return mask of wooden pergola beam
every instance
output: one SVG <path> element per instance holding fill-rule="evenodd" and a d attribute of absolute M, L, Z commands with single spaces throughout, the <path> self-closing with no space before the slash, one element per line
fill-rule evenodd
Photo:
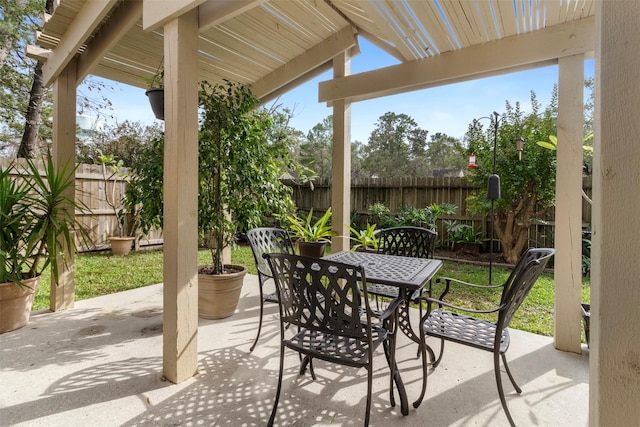
<path fill-rule="evenodd" d="M 325 66 L 332 61 L 333 58 L 357 45 L 357 37 L 354 33 L 354 29 L 349 25 L 337 33 L 331 36 L 254 83 L 252 89 L 254 96 L 260 99 L 270 96 L 271 93 L 276 91 L 302 76 L 312 72 L 319 67 Z"/>
<path fill-rule="evenodd" d="M 462 51 L 451 51 L 436 56 L 323 82 L 319 83 L 319 102 L 329 102 L 339 99 L 347 99 L 351 101 L 359 101 L 418 90 L 523 70 L 541 66 L 556 64 L 558 58 L 591 52 L 595 47 L 595 19 L 590 17 L 578 21 L 574 21 L 540 30 L 466 48 Z"/>
<path fill-rule="evenodd" d="M 57 47 L 53 51 L 48 60 L 43 67 L 43 79 L 45 86 L 51 85 L 54 80 L 77 54 L 79 49 L 87 39 L 97 28 L 105 17 L 111 10 L 118 0 L 93 0 L 85 3 L 77 16 L 69 26 Z"/>

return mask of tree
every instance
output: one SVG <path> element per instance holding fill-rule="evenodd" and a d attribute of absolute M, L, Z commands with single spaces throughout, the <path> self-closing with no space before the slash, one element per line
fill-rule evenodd
<path fill-rule="evenodd" d="M 52 133 L 52 97 L 51 90 L 45 88 L 42 76 L 43 63 L 26 57 L 27 45 L 34 44 L 34 36 L 42 25 L 41 17 L 46 13 L 53 13 L 54 0 L 0 0 L 0 66 L 0 84 L 2 96 L 0 98 L 0 152 L 21 157 L 34 158 L 41 152 L 46 152 Z M 110 108 L 111 104 L 104 96 L 95 97 L 79 90 L 77 103 L 80 111 L 87 110 L 101 111 Z M 106 86 L 90 77 L 85 80 L 84 87 L 95 94 L 101 92 Z"/>
<path fill-rule="evenodd" d="M 426 155 L 426 145 L 427 131 L 418 127 L 416 122 L 406 114 L 399 114 L 388 112 L 379 118 L 376 127 L 370 135 L 368 143 L 363 149 L 363 169 L 367 171 L 369 176 L 386 177 L 399 177 L 415 175 L 425 175 L 424 170 Z"/>
<path fill-rule="evenodd" d="M 458 139 L 447 135 L 443 133 L 438 132 L 430 136 L 426 154 L 427 162 L 426 170 L 430 171 L 446 169 L 464 169 L 467 164 L 466 149 Z"/>
<path fill-rule="evenodd" d="M 44 15 L 45 10 L 51 11 L 52 0 L 45 2 L 41 0 L 0 0 L 0 80 L 2 94 L 0 105 L 0 118 L 2 122 L 0 129 L 1 151 L 6 152 L 14 147 L 21 136 L 21 152 L 29 154 L 34 158 L 38 151 L 38 134 L 45 136 L 51 135 L 51 122 L 41 118 L 42 109 L 49 97 L 42 84 L 42 64 L 26 57 L 26 46 L 32 43 L 34 35 L 41 25 L 39 17 Z"/>
<path fill-rule="evenodd" d="M 319 178 L 330 178 L 332 173 L 332 156 L 333 134 L 333 119 L 331 115 L 325 118 L 322 122 L 315 125 L 308 133 L 305 141 L 300 144 L 300 163 L 314 171 Z"/>
<path fill-rule="evenodd" d="M 124 167 L 129 167 L 135 164 L 144 163 L 147 144 L 162 135 L 162 130 L 159 124 L 146 125 L 138 121 L 134 122 L 126 120 L 125 121 L 114 125 L 105 127 L 104 131 L 92 131 L 91 137 L 77 141 L 76 146 L 76 155 L 78 163 L 82 163 L 91 164 L 99 162 L 102 153 L 105 155 L 112 155 L 114 158 L 122 160 Z"/>
<path fill-rule="evenodd" d="M 556 98 L 552 98 L 551 104 L 541 113 L 534 91 L 531 95 L 532 112 L 528 114 L 522 112 L 518 102 L 514 107 L 506 101 L 506 111 L 500 121 L 497 139 L 497 147 L 496 170 L 501 179 L 501 198 L 495 201 L 494 230 L 502 245 L 502 255 L 509 262 L 516 262 L 527 244 L 529 227 L 534 219 L 543 217 L 547 210 L 553 206 L 555 201 L 555 156 L 553 152 L 534 143 L 526 145 L 521 161 L 518 160 L 515 141 L 521 135 L 525 141 L 545 140 L 556 132 Z M 485 128 L 476 120 L 469 125 L 466 138 L 469 143 L 469 150 L 476 155 L 478 167 L 471 173 L 471 180 L 483 189 L 468 199 L 471 210 L 487 213 L 490 203 L 486 198 L 486 188 L 488 177 L 492 172 L 493 164 L 493 130 L 491 126 Z"/>

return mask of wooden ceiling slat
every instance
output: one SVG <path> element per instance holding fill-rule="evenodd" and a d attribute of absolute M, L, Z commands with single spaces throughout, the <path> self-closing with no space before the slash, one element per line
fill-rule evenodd
<path fill-rule="evenodd" d="M 451 27 L 452 27 L 458 41 L 463 48 L 472 45 L 473 36 L 467 29 L 468 23 L 460 6 L 459 0 L 441 3 L 442 9 Z"/>
<path fill-rule="evenodd" d="M 433 40 L 432 33 L 428 29 L 428 25 L 427 23 L 430 18 L 426 13 L 426 9 L 424 6 L 424 2 L 412 2 L 414 3 L 409 3 L 410 9 L 407 13 L 414 17 L 414 24 L 416 33 L 416 37 L 420 40 L 421 46 L 424 51 L 422 55 L 422 58 L 435 55 L 438 50 L 437 43 Z"/>
<path fill-rule="evenodd" d="M 201 32 L 198 46 L 202 53 L 199 58 L 199 76 L 215 83 L 224 78 L 246 82 L 254 82 L 277 70 L 352 23 L 365 32 L 382 46 L 388 46 L 395 52 L 394 56 L 406 62 L 418 58 L 425 58 L 465 47 L 514 35 L 519 31 L 528 31 L 594 15 L 594 0 L 535 0 L 531 1 L 494 0 L 266 0 L 256 6 Z M 140 87 L 146 87 L 145 78 L 154 75 L 163 58 L 164 41 L 161 28 L 155 32 L 144 32 L 139 23 L 126 33 L 95 67 L 95 74 Z M 53 15 L 45 23 L 36 43 L 44 48 L 55 49 L 71 24 L 89 0 L 60 0 L 60 4 Z M 81 52 L 94 36 L 95 32 L 82 41 Z M 110 18 L 111 11 L 104 21 Z"/>
<path fill-rule="evenodd" d="M 382 38 L 390 41 L 403 56 L 407 60 L 411 60 L 413 56 L 412 52 L 407 47 L 404 42 L 389 25 L 389 17 L 385 14 L 381 14 L 370 2 L 366 0 L 360 3 L 363 9 L 373 21 L 380 22 L 378 26 L 381 31 Z"/>
<path fill-rule="evenodd" d="M 514 13 L 513 4 L 512 0 L 497 0 L 497 12 L 501 19 L 504 31 L 501 36 L 504 38 L 510 36 L 515 35 L 517 31 L 516 26 L 516 22 Z"/>
<path fill-rule="evenodd" d="M 484 28 L 484 33 L 487 37 L 486 41 L 494 40 L 498 38 L 498 32 L 494 20 L 491 7 L 491 3 L 487 1 L 482 1 L 477 3 L 479 10 L 481 22 Z"/>
<path fill-rule="evenodd" d="M 567 21 L 567 17 L 569 5 L 566 1 L 564 3 L 560 5 L 559 11 L 560 11 L 559 19 L 559 23 L 563 23 Z"/>
<path fill-rule="evenodd" d="M 227 33 L 219 30 L 215 30 L 201 35 L 199 48 L 204 51 L 211 52 L 211 56 L 227 59 L 230 57 L 244 58 L 245 62 L 245 66 L 251 66 L 267 70 L 280 65 L 280 62 L 265 54 L 257 55 L 255 49 L 245 43 L 238 43 L 238 40 Z"/>
<path fill-rule="evenodd" d="M 420 59 L 425 57 L 425 48 L 428 47 L 416 34 L 418 30 L 411 16 L 411 12 L 407 9 L 405 4 L 401 1 L 393 0 L 383 0 L 384 5 L 387 13 L 395 22 L 397 27 L 403 34 L 402 38 L 409 51 L 411 51 L 413 59 Z"/>
<path fill-rule="evenodd" d="M 434 14 L 433 10 L 430 7 L 428 2 L 413 2 L 411 5 L 412 9 L 433 43 L 434 48 L 430 53 L 433 54 L 442 53 L 446 51 L 453 50 L 454 46 L 448 35 L 448 30 L 439 14 Z"/>
<path fill-rule="evenodd" d="M 559 20 L 560 16 L 560 3 L 556 0 L 545 0 L 546 14 L 546 21 L 545 26 L 552 26 L 557 24 L 561 21 Z"/>
<path fill-rule="evenodd" d="M 486 42 L 489 40 L 485 31 L 483 21 L 474 2 L 461 1 L 459 5 L 463 12 L 464 16 L 470 24 L 468 27 L 470 31 L 469 32 L 473 37 L 473 44 Z"/>

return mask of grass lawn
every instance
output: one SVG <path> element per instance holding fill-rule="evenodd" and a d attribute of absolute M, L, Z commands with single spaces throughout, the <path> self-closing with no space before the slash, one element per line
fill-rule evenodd
<path fill-rule="evenodd" d="M 114 256 L 109 253 L 83 254 L 76 257 L 75 270 L 75 299 L 80 300 L 136 288 L 162 282 L 162 251 L 137 251 L 123 257 Z M 553 335 L 553 307 L 554 297 L 553 274 L 544 274 L 536 284 L 514 318 L 511 327 L 535 333 L 549 336 Z M 458 293 L 455 288 L 446 299 L 456 305 L 479 309 L 485 309 L 496 306 L 500 296 L 499 292 L 474 289 Z M 488 284 L 488 268 L 446 261 L 436 277 L 447 276 L 473 283 Z M 250 248 L 245 245 L 232 250 L 232 263 L 248 266 L 250 274 L 257 274 Z M 40 288 L 36 294 L 33 309 L 37 310 L 49 307 L 49 275 L 47 270 L 41 280 Z M 510 270 L 501 268 L 493 268 L 493 283 L 504 283 Z M 584 278 L 582 289 L 582 300 L 586 302 L 590 301 L 590 291 L 588 278 Z M 209 257 L 209 251 L 200 251 L 198 264 L 207 264 Z M 433 296 L 439 296 L 437 284 Z"/>

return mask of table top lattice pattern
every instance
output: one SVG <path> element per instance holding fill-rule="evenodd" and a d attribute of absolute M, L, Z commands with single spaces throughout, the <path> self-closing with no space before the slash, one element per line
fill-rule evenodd
<path fill-rule="evenodd" d="M 372 282 L 397 286 L 409 289 L 417 289 L 423 286 L 426 282 L 432 278 L 442 265 L 442 261 L 431 259 L 406 257 L 363 252 L 351 252 L 345 251 L 329 255 L 325 258 L 336 261 L 355 265 L 359 265 L 364 267 L 366 277 L 368 282 Z"/>

